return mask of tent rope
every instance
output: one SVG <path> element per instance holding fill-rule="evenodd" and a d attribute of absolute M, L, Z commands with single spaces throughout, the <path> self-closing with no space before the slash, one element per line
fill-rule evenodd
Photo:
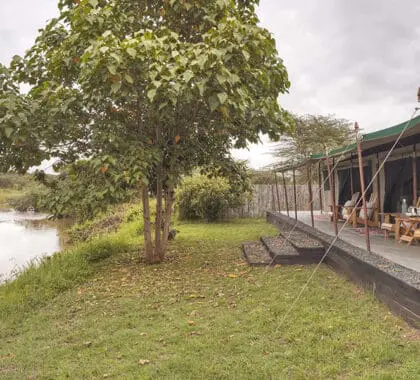
<path fill-rule="evenodd" d="M 413 113 L 411 117 L 404 127 L 396 140 L 393 145 L 388 152 L 385 158 L 375 173 L 358 202 L 357 203 L 349 217 L 344 223 L 340 229 L 338 233 L 333 239 L 328 248 L 314 269 L 305 283 L 300 290 L 297 296 L 292 303 L 278 324 L 275 332 L 277 333 L 280 328 L 284 323 L 299 301 L 305 291 L 308 287 L 310 282 L 315 275 L 321 265 L 337 241 L 340 235 L 348 223 L 351 218 L 357 207 L 359 207 L 361 201 L 366 194 L 368 190 L 372 185 L 392 153 L 396 147 L 419 109 L 415 108 Z"/>

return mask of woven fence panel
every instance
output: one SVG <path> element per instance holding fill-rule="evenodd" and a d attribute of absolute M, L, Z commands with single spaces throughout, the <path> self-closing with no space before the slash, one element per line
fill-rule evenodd
<path fill-rule="evenodd" d="M 268 185 L 254 185 L 254 189 L 252 199 L 249 201 L 241 208 L 229 211 L 227 216 L 232 217 L 238 216 L 241 217 L 256 217 L 258 218 L 265 217 L 267 211 L 286 211 L 286 199 L 284 187 L 279 185 L 279 186 L 267 184 Z M 309 195 L 309 190 L 307 185 L 296 185 L 296 201 L 298 211 L 306 211 L 310 210 Z M 288 202 L 289 211 L 294 212 L 294 202 L 293 185 L 287 185 L 286 187 Z M 313 186 L 313 195 L 314 199 L 313 204 L 314 210 L 320 210 L 319 191 L 318 187 Z"/>

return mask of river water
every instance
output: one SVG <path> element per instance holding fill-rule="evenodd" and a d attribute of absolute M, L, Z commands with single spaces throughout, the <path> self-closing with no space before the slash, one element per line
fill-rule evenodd
<path fill-rule="evenodd" d="M 0 282 L 11 277 L 17 272 L 21 270 L 32 260 L 59 251 L 62 247 L 62 240 L 60 237 L 58 224 L 46 220 L 46 215 L 30 212 L 0 211 Z"/>

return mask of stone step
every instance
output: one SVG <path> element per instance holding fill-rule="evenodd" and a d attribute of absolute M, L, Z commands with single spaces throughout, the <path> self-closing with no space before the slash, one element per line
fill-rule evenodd
<path fill-rule="evenodd" d="M 272 259 L 275 264 L 292 265 L 296 265 L 313 264 L 318 262 L 318 256 L 313 254 L 312 252 L 308 254 L 307 252 L 301 253 L 288 241 L 284 238 L 280 236 L 276 237 L 263 237 L 260 239 L 262 243 L 269 253 Z"/>
<path fill-rule="evenodd" d="M 262 266 L 273 265 L 272 258 L 267 250 L 261 242 L 247 242 L 242 244 L 242 248 L 245 260 L 251 266 Z"/>
<path fill-rule="evenodd" d="M 304 232 L 296 230 L 292 232 L 280 232 L 280 237 L 287 240 L 302 256 L 309 257 L 317 260 L 321 259 L 325 252 L 326 248 L 323 243 L 312 237 L 308 234 Z"/>

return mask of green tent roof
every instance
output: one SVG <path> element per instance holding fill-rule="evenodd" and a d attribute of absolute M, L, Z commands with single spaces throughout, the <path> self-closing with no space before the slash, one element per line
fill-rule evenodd
<path fill-rule="evenodd" d="M 363 143 L 364 143 L 391 137 L 398 137 L 401 132 L 406 128 L 405 133 L 415 128 L 416 127 L 420 127 L 420 115 L 412 119 L 391 127 L 363 135 L 361 139 L 363 149 Z M 356 143 L 352 143 L 343 147 L 335 149 L 329 152 L 327 156 L 331 157 L 347 153 L 354 152 L 358 149 Z M 312 160 L 318 160 L 326 157 L 325 153 L 319 153 L 311 156 Z M 378 141 L 378 145 L 380 145 L 381 141 Z"/>

